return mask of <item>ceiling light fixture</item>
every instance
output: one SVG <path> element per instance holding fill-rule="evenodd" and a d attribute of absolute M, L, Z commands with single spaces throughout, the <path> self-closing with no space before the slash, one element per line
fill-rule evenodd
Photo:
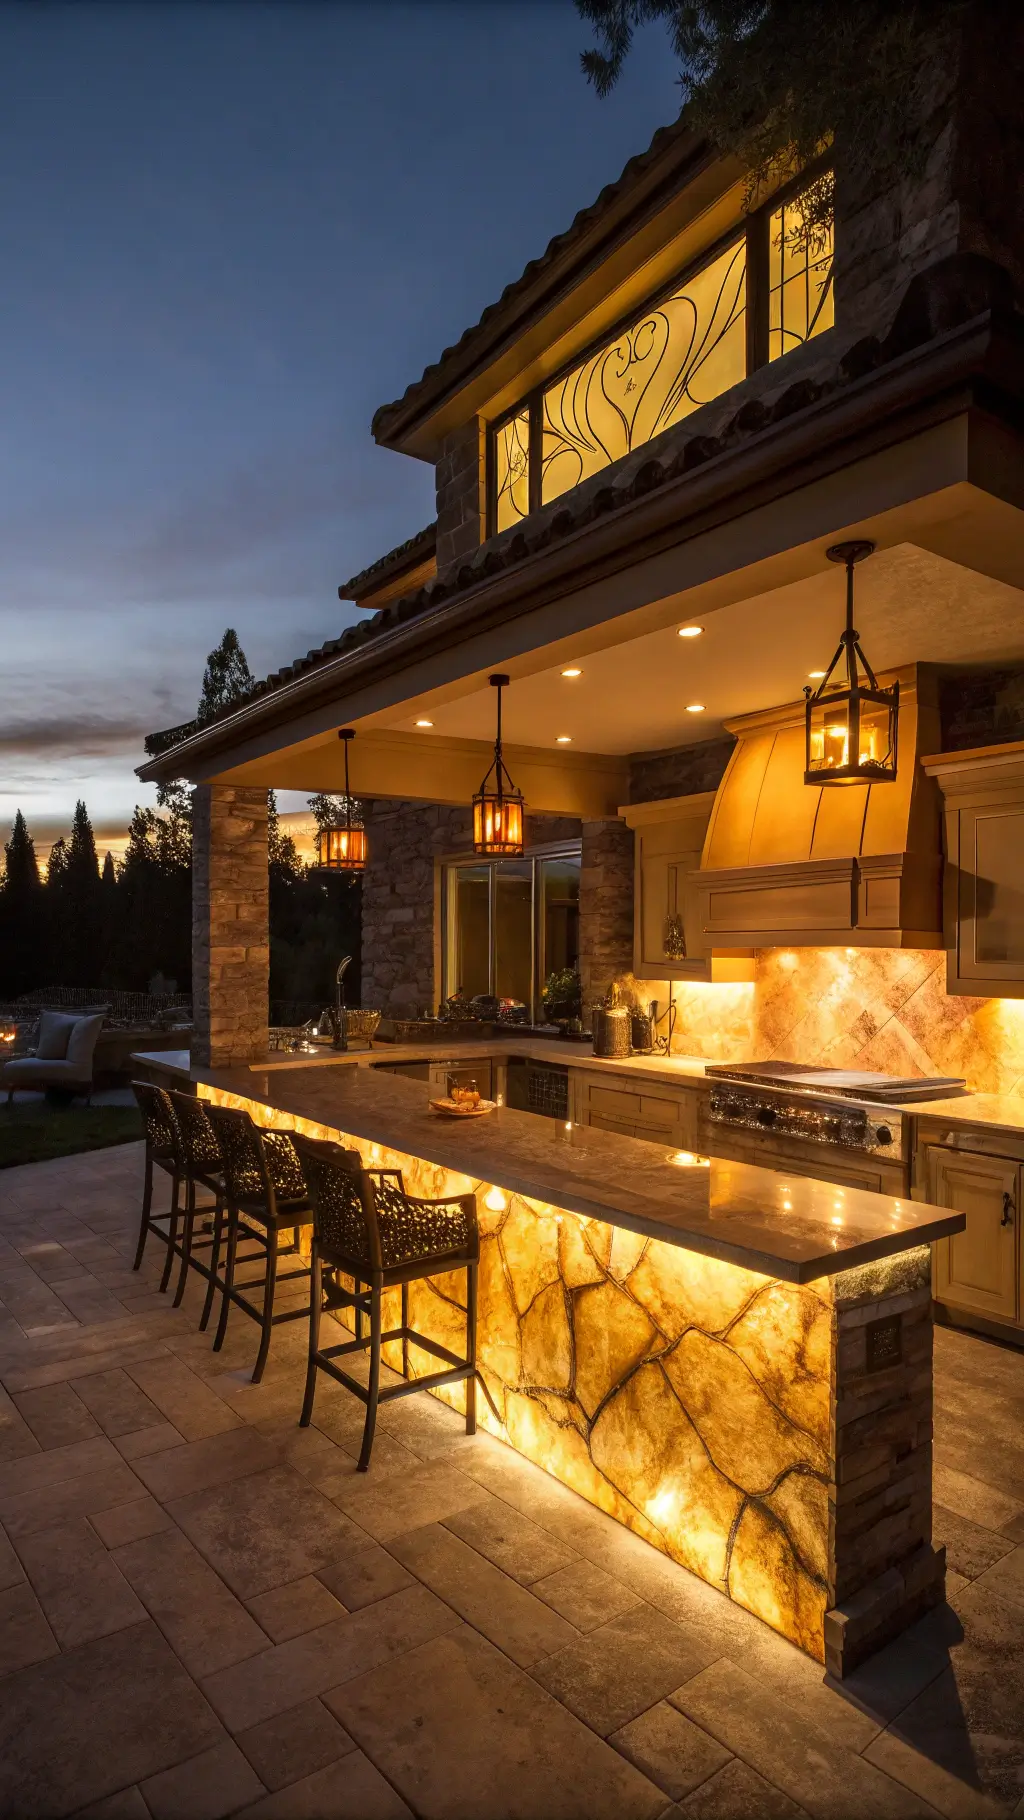
<path fill-rule="evenodd" d="M 415 724 L 417 728 L 428 729 L 432 728 L 434 723 L 429 719 L 425 718 L 421 718 L 416 720 Z"/>
<path fill-rule="evenodd" d="M 701 703 L 692 703 L 686 705 L 686 712 L 691 713 L 699 713 L 705 711 L 705 704 Z"/>
<path fill-rule="evenodd" d="M 682 638 L 695 638 L 703 634 L 704 627 L 696 625 L 692 625 L 679 628 L 678 632 L 678 636 Z"/>
<path fill-rule="evenodd" d="M 564 744 L 567 743 L 571 743 L 571 736 L 565 735 L 561 735 L 556 737 L 556 743 Z"/>
<path fill-rule="evenodd" d="M 575 667 L 570 667 L 563 670 L 561 673 L 564 678 L 578 678 L 582 673 L 582 669 Z"/>
<path fill-rule="evenodd" d="M 502 690 L 510 681 L 506 674 L 492 674 L 488 681 L 497 692 L 497 721 L 493 760 L 473 801 L 473 836 L 475 853 L 482 856 L 521 857 L 524 845 L 524 800 L 521 792 L 515 787 L 503 761 L 502 748 Z"/>
<path fill-rule="evenodd" d="M 832 545 L 824 552 L 829 561 L 846 565 L 846 625 L 827 673 L 815 691 L 806 685 L 806 736 L 805 783 L 812 786 L 875 783 L 896 780 L 899 695 L 899 681 L 887 689 L 880 688 L 862 649 L 853 622 L 854 566 L 875 551 L 873 541 L 857 540 Z"/>

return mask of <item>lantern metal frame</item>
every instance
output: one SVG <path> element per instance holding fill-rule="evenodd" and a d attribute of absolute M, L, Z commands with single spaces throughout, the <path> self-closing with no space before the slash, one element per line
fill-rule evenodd
<path fill-rule="evenodd" d="M 509 684 L 509 676 L 493 673 L 488 680 L 497 693 L 497 727 L 493 760 L 473 800 L 473 842 L 475 855 L 486 857 L 522 857 L 524 850 L 525 802 L 521 791 L 517 789 L 504 763 L 502 747 L 502 689 Z"/>
<path fill-rule="evenodd" d="M 344 744 L 345 776 L 345 808 L 344 817 L 321 826 L 317 834 L 317 870 L 327 872 L 359 873 L 365 869 L 367 854 L 367 839 L 365 829 L 361 822 L 352 822 L 352 801 L 349 779 L 349 744 L 355 736 L 355 730 L 351 728 L 339 729 L 338 737 Z"/>
<path fill-rule="evenodd" d="M 855 565 L 873 552 L 876 544 L 867 540 L 854 540 L 830 546 L 825 553 L 828 560 L 846 567 L 846 625 L 829 668 L 816 690 L 805 686 L 805 785 L 819 787 L 896 781 L 898 762 L 899 681 L 882 689 L 862 649 L 853 619 Z M 878 758 L 864 754 L 861 746 L 863 710 L 880 710 L 885 718 L 887 733 L 884 756 Z M 824 724 L 831 712 L 845 719 L 842 729 L 846 755 L 838 763 L 828 764 L 826 751 L 828 730 Z M 822 718 L 822 754 L 816 759 L 812 757 L 812 734 L 820 730 L 814 725 L 819 710 Z M 845 664 L 845 685 L 832 683 L 836 671 Z"/>

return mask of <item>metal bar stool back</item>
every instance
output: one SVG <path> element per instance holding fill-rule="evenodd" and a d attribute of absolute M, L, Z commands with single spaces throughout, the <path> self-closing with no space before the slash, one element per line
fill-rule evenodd
<path fill-rule="evenodd" d="M 148 1236 L 151 1232 L 168 1248 L 160 1283 L 160 1291 L 166 1291 L 177 1246 L 180 1189 L 183 1176 L 181 1141 L 170 1096 L 164 1088 L 134 1080 L 131 1085 L 143 1119 L 145 1150 L 143 1199 L 138 1240 L 133 1270 L 140 1269 Z M 167 1213 L 152 1215 L 154 1165 L 162 1170 L 171 1178 L 171 1203 Z"/>
<path fill-rule="evenodd" d="M 216 1134 L 203 1101 L 194 1095 L 175 1090 L 168 1091 L 179 1135 L 181 1158 L 186 1184 L 186 1198 L 181 1246 L 181 1264 L 174 1302 L 175 1307 L 182 1301 L 189 1267 L 196 1270 L 208 1281 L 200 1329 L 206 1330 L 211 1312 L 222 1236 L 224 1191 L 222 1160 Z M 195 1217 L 210 1214 L 214 1215 L 212 1230 L 195 1238 Z M 200 1187 L 214 1198 L 206 1206 L 197 1206 L 196 1194 Z M 199 1254 L 210 1253 L 208 1264 Z"/>
<path fill-rule="evenodd" d="M 367 1407 L 358 1470 L 368 1470 L 379 1403 L 445 1384 L 466 1383 L 466 1433 L 476 1430 L 476 1343 L 479 1242 L 475 1198 L 472 1193 L 434 1201 L 407 1195 L 400 1171 L 364 1170 L 358 1155 L 332 1143 L 296 1137 L 313 1207 L 313 1242 L 310 1293 L 309 1361 L 301 1425 L 311 1422 L 318 1370 L 323 1370 L 354 1393 Z M 465 1356 L 460 1356 L 409 1325 L 408 1283 L 465 1268 L 467 1275 Z M 321 1315 L 344 1309 L 353 1310 L 355 1338 L 332 1346 L 320 1346 Z M 403 1377 L 399 1384 L 380 1389 L 381 1348 L 390 1341 L 402 1341 Z M 382 1333 L 382 1296 L 386 1288 L 401 1287 L 401 1325 Z M 443 1369 L 413 1378 L 409 1376 L 409 1343 L 439 1360 Z M 346 1355 L 369 1348 L 369 1376 L 365 1385 L 334 1361 Z M 353 1280 L 352 1290 L 338 1280 L 339 1273 Z M 369 1336 L 363 1337 L 363 1319 L 369 1319 Z"/>
<path fill-rule="evenodd" d="M 245 1110 L 209 1105 L 205 1108 L 218 1142 L 223 1172 L 224 1196 L 228 1213 L 226 1254 L 222 1273 L 217 1266 L 222 1306 L 213 1350 L 223 1346 L 230 1307 L 234 1303 L 261 1326 L 261 1341 L 251 1381 L 261 1381 L 274 1325 L 308 1316 L 306 1304 L 274 1313 L 277 1285 L 310 1277 L 308 1267 L 278 1273 L 279 1259 L 299 1255 L 298 1226 L 311 1220 L 311 1209 L 302 1169 L 290 1136 L 260 1128 Z M 237 1265 L 259 1259 L 264 1265 L 264 1276 L 236 1284 Z M 246 1258 L 238 1259 L 239 1241 L 256 1247 Z M 256 1306 L 245 1292 L 262 1289 L 262 1306 Z M 282 1228 L 291 1228 L 291 1243 L 281 1247 L 279 1237 Z"/>

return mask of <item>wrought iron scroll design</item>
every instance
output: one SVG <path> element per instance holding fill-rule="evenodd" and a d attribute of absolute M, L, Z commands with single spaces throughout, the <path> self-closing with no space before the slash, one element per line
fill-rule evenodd
<path fill-rule="evenodd" d="M 521 411 L 499 427 L 496 433 L 494 449 L 496 468 L 496 530 L 501 531 L 525 517 L 530 510 L 529 467 L 529 409 Z"/>

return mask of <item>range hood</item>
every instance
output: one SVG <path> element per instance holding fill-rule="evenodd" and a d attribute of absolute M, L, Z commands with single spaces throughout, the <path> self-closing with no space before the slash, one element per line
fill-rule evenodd
<path fill-rule="evenodd" d="M 713 946 L 834 946 L 942 948 L 941 827 L 937 791 L 917 760 L 940 744 L 936 677 L 926 665 L 910 665 L 878 677 L 881 687 L 900 682 L 898 777 L 892 783 L 814 787 L 804 784 L 805 714 L 803 701 L 751 714 L 724 723 L 738 741 L 716 797 L 696 879 L 704 931 Z"/>

